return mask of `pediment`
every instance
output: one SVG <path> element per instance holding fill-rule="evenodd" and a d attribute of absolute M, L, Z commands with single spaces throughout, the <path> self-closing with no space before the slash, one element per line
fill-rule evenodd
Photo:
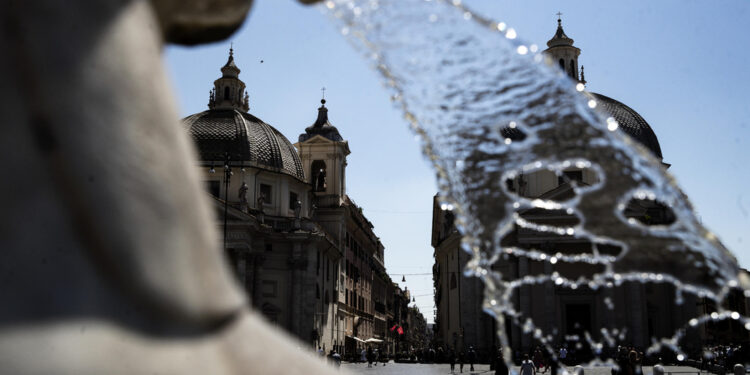
<path fill-rule="evenodd" d="M 301 143 L 308 144 L 328 144 L 335 143 L 335 142 L 331 140 L 320 135 L 316 135 Z"/>

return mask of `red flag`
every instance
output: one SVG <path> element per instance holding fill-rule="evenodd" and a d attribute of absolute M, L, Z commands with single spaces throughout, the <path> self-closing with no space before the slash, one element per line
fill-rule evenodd
<path fill-rule="evenodd" d="M 394 326 L 390 328 L 390 330 L 391 332 L 395 330 L 398 326 L 399 325 L 394 325 Z"/>
<path fill-rule="evenodd" d="M 399 326 L 397 330 L 398 334 L 400 335 L 404 334 L 404 332 L 403 328 Z"/>

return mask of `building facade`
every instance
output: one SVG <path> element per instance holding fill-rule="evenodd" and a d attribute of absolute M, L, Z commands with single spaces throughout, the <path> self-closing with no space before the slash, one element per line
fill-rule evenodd
<path fill-rule="evenodd" d="M 350 152 L 348 143 L 328 120 L 328 110 L 323 99 L 316 120 L 299 137 L 299 142 L 294 145 L 275 128 L 249 113 L 249 99 L 231 48 L 229 57 L 209 96 L 208 110 L 183 118 L 183 125 L 195 142 L 199 157 L 198 167 L 214 205 L 219 227 L 224 234 L 224 247 L 228 261 L 239 283 L 244 287 L 253 306 L 268 320 L 314 348 L 328 352 L 333 349 L 344 355 L 353 354 L 366 344 L 390 347 L 385 328 L 394 315 L 388 306 L 394 306 L 393 284 L 385 271 L 383 245 L 373 230 L 373 225 L 346 193 L 346 157 Z"/>
<path fill-rule="evenodd" d="M 681 302 L 676 302 L 678 295 L 671 284 L 652 282 L 624 282 L 620 287 L 595 289 L 580 287 L 574 290 L 547 282 L 518 288 L 512 297 L 518 315 L 506 318 L 505 330 L 514 351 L 518 354 L 529 351 L 539 344 L 532 333 L 525 333 L 523 327 L 530 320 L 554 346 L 568 345 L 573 349 L 588 333 L 596 341 L 603 340 L 603 328 L 620 344 L 646 348 L 655 340 L 669 337 L 687 324 L 689 320 L 715 308 L 691 294 L 683 293 Z M 477 278 L 464 278 L 461 273 L 470 257 L 460 249 L 460 235 L 453 226 L 453 213 L 441 209 L 436 195 L 433 206 L 432 245 L 434 249 L 435 264 L 433 270 L 436 293 L 435 302 L 437 307 L 435 336 L 438 343 L 464 350 L 471 344 L 481 357 L 497 347 L 495 321 L 482 312 L 483 286 Z M 551 171 L 540 171 L 519 176 L 508 182 L 508 189 L 524 197 L 563 201 L 574 195 L 573 186 L 595 185 L 597 176 L 587 170 L 571 167 L 559 175 Z M 503 246 L 542 250 L 546 253 L 570 255 L 591 253 L 592 244 L 584 239 L 516 226 L 502 241 Z M 507 281 L 540 275 L 550 275 L 556 272 L 574 279 L 581 275 L 591 275 L 593 271 L 585 265 L 560 262 L 556 264 L 503 254 L 493 266 Z M 585 93 L 597 101 L 619 124 L 619 129 L 646 147 L 657 159 L 663 160 L 658 140 L 648 123 L 636 112 L 621 102 L 597 93 Z M 578 58 L 581 51 L 565 33 L 559 18 L 557 29 L 544 54 L 573 80 L 585 84 L 582 65 L 579 71 Z M 650 225 L 671 223 L 676 219 L 668 208 L 654 201 L 633 199 L 626 207 L 625 216 Z M 525 221 L 557 227 L 568 227 L 577 224 L 577 217 L 560 210 L 529 209 L 519 213 Z M 688 330 L 683 349 L 700 353 L 700 345 L 708 341 L 707 335 L 731 330 L 731 321 L 695 330 Z M 505 136 L 512 138 L 516 135 L 510 129 Z M 605 247 L 599 246 L 600 253 L 608 251 Z M 581 360 L 589 359 L 581 353 Z M 670 165 L 662 162 L 665 169 Z"/>

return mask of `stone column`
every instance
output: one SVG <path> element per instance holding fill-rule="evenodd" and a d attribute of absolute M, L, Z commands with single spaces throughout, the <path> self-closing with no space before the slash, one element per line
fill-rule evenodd
<path fill-rule="evenodd" d="M 300 331 L 300 320 L 299 318 L 302 311 L 301 306 L 302 308 L 303 287 L 301 283 L 301 268 L 304 267 L 304 261 L 302 251 L 302 244 L 298 242 L 293 242 L 291 255 L 288 261 L 291 273 L 291 278 L 290 282 L 291 288 L 288 305 L 290 311 L 288 324 L 291 332 L 295 334 L 301 339 L 306 340 L 307 338 L 301 335 L 305 334 Z"/>
<path fill-rule="evenodd" d="M 543 329 L 545 334 L 551 334 L 553 329 L 560 327 L 557 321 L 557 317 L 555 313 L 556 309 L 555 292 L 555 285 L 551 282 L 546 282 L 544 285 L 544 317 L 545 321 Z M 547 261 L 544 265 L 544 274 L 549 275 L 553 273 L 552 264 Z M 559 338 L 559 331 L 555 336 Z"/>
<path fill-rule="evenodd" d="M 524 319 L 521 324 L 525 323 L 526 319 L 531 318 L 531 286 L 527 286 L 520 287 L 519 300 L 520 298 L 519 310 L 523 315 Z M 529 274 L 529 260 L 525 257 L 520 257 L 518 260 L 518 277 L 519 279 Z M 528 349 L 531 345 L 531 334 L 524 333 L 520 331 L 521 339 L 521 344 L 523 348 Z"/>
<path fill-rule="evenodd" d="M 511 332 L 510 343 L 514 349 L 520 348 L 521 344 L 521 340 L 522 332 L 520 328 L 515 324 L 511 322 Z M 512 257 L 508 259 L 509 265 L 509 279 L 517 279 L 519 276 L 519 271 L 520 263 L 518 258 Z M 516 303 L 516 308 L 520 310 L 520 297 L 518 297 L 514 303 Z M 518 294 L 520 295 L 520 290 Z"/>
<path fill-rule="evenodd" d="M 633 345 L 642 346 L 645 344 L 644 335 L 644 321 L 643 316 L 645 313 L 643 303 L 643 288 L 642 284 L 632 282 L 627 284 L 627 296 L 630 324 L 631 336 L 633 340 Z"/>

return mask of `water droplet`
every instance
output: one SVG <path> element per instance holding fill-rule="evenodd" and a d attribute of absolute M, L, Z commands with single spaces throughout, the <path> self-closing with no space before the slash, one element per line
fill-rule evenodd
<path fill-rule="evenodd" d="M 597 102 L 594 100 L 592 99 L 588 101 L 588 107 L 593 109 L 594 108 L 597 106 Z"/>
<path fill-rule="evenodd" d="M 493 306 L 497 305 L 497 301 L 494 299 L 493 298 L 490 302 L 491 305 Z"/>
<path fill-rule="evenodd" d="M 693 318 L 694 319 L 690 319 L 689 324 L 690 326 L 694 327 L 698 325 L 699 323 L 699 321 L 697 319 Z"/>
<path fill-rule="evenodd" d="M 453 0 L 452 3 L 455 6 L 460 6 L 462 2 L 461 0 Z"/>
<path fill-rule="evenodd" d="M 531 44 L 529 48 L 532 53 L 536 53 L 537 52 L 539 48 L 538 45 L 534 44 Z"/>
<path fill-rule="evenodd" d="M 712 312 L 710 315 L 710 316 L 713 320 L 717 320 L 719 316 L 720 315 L 716 312 Z"/>
<path fill-rule="evenodd" d="M 509 138 L 505 138 L 504 141 L 504 142 L 506 145 L 510 145 L 512 142 L 513 141 Z"/>
<path fill-rule="evenodd" d="M 517 36 L 516 32 L 513 28 L 509 28 L 505 35 L 507 39 L 515 39 Z"/>
<path fill-rule="evenodd" d="M 606 121 L 608 130 L 613 131 L 617 130 L 619 126 L 619 123 L 612 117 L 608 117 Z"/>
<path fill-rule="evenodd" d="M 551 257 L 550 259 L 550 263 L 552 264 L 556 264 L 558 260 L 557 257 Z"/>
<path fill-rule="evenodd" d="M 586 86 L 582 83 L 578 83 L 576 86 L 576 90 L 580 92 L 584 91 L 585 87 Z"/>
<path fill-rule="evenodd" d="M 515 121 L 511 121 L 509 124 L 509 126 L 511 129 L 515 129 L 517 127 L 517 123 Z"/>
<path fill-rule="evenodd" d="M 559 276 L 556 280 L 555 278 L 555 284 L 558 285 L 558 286 L 563 284 L 564 283 L 564 279 L 560 277 Z"/>
<path fill-rule="evenodd" d="M 528 47 L 525 46 L 525 45 L 521 45 L 517 47 L 517 53 L 521 55 L 526 55 L 528 52 Z"/>
<path fill-rule="evenodd" d="M 470 20 L 472 18 L 472 14 L 468 11 L 463 14 L 464 21 L 465 20 Z"/>
<path fill-rule="evenodd" d="M 438 20 L 438 16 L 435 14 L 431 14 L 429 17 L 429 21 L 432 23 L 436 22 Z"/>
<path fill-rule="evenodd" d="M 683 354 L 678 354 L 677 356 L 677 360 L 681 362 L 684 361 L 685 358 Z"/>
<path fill-rule="evenodd" d="M 736 311 L 735 311 L 731 313 L 730 316 L 733 320 L 738 320 L 740 318 L 740 314 Z"/>
<path fill-rule="evenodd" d="M 333 1 L 328 1 L 326 2 L 326 6 L 328 9 L 332 9 L 335 8 L 336 5 L 335 4 Z"/>
<path fill-rule="evenodd" d="M 341 34 L 345 36 L 349 34 L 350 30 L 348 27 L 343 27 L 341 30 Z"/>
<path fill-rule="evenodd" d="M 574 235 L 575 233 L 575 229 L 573 228 L 567 228 L 566 233 L 568 235 Z"/>
<path fill-rule="evenodd" d="M 750 322 L 747 322 L 744 327 L 745 327 L 746 330 L 750 331 Z"/>
<path fill-rule="evenodd" d="M 507 26 L 504 22 L 501 22 L 497 24 L 497 30 L 501 32 L 505 31 L 505 30 Z"/>

